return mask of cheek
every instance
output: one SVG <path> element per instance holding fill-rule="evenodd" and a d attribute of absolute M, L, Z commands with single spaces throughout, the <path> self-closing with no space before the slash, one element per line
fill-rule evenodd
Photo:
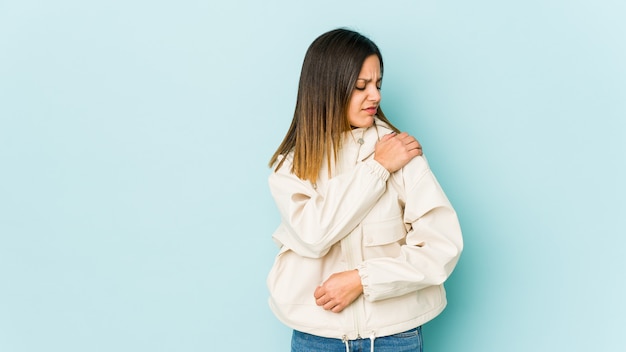
<path fill-rule="evenodd" d="M 350 105 L 350 111 L 351 113 L 355 113 L 358 112 L 359 108 L 359 104 L 354 102 L 353 101 Z"/>
<path fill-rule="evenodd" d="M 351 99 L 350 102 L 350 110 L 353 111 L 357 112 L 360 111 L 363 100 L 360 94 L 354 94 Z"/>
<path fill-rule="evenodd" d="M 358 101 L 354 100 L 353 99 L 350 103 L 348 112 L 349 116 L 353 118 L 357 118 L 361 110 L 361 105 Z"/>

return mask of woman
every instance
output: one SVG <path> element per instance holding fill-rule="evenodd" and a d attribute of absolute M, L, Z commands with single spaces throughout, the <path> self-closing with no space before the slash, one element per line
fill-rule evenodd
<path fill-rule="evenodd" d="M 322 34 L 309 47 L 303 63 L 294 117 L 286 136 L 270 161 L 273 171 L 269 178 L 270 189 L 283 220 L 273 236 L 280 249 L 267 281 L 270 292 L 270 307 L 280 320 L 293 329 L 292 348 L 294 352 L 317 351 L 422 351 L 421 325 L 434 318 L 444 309 L 446 302 L 443 284 L 455 267 L 462 249 L 462 237 L 456 214 L 422 156 L 420 144 L 411 136 L 398 131 L 387 119 L 380 108 L 383 63 L 380 51 L 371 40 L 354 31 L 339 29 Z"/>

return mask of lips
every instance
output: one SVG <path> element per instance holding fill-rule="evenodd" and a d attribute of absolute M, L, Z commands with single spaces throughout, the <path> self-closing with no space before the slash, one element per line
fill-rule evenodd
<path fill-rule="evenodd" d="M 363 109 L 363 110 L 369 114 L 373 115 L 377 113 L 377 107 L 370 107 Z"/>

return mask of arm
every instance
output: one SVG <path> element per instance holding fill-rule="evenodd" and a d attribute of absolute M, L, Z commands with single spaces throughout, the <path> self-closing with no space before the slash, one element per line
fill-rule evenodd
<path fill-rule="evenodd" d="M 367 214 L 385 190 L 389 172 L 377 162 L 372 160 L 360 163 L 351 172 L 329 179 L 324 195 L 317 192 L 308 181 L 303 181 L 290 172 L 291 164 L 286 160 L 281 169 L 271 174 L 269 179 L 270 189 L 282 218 L 283 231 L 279 231 L 275 235 L 276 239 L 286 246 L 302 256 L 317 258 L 324 256 L 333 244 L 339 241 L 353 229 Z"/>
<path fill-rule="evenodd" d="M 308 182 L 300 179 L 290 172 L 292 164 L 288 158 L 279 169 L 269 177 L 270 189 L 282 218 L 282 226 L 274 235 L 276 240 L 300 255 L 313 258 L 323 257 L 333 245 L 344 237 L 361 222 L 386 189 L 386 184 L 390 174 L 400 169 L 416 156 L 422 154 L 421 147 L 415 138 L 405 133 L 398 134 L 392 133 L 382 137 L 375 147 L 375 155 L 372 161 L 358 162 L 353 170 L 329 180 L 322 194 Z"/>
<path fill-rule="evenodd" d="M 361 279 L 365 298 L 370 301 L 375 301 L 406 294 L 429 286 L 442 284 L 450 275 L 458 260 L 463 247 L 461 232 L 456 214 L 428 166 L 424 158 L 419 158 L 405 168 L 405 180 L 406 202 L 404 212 L 404 221 L 411 226 L 406 236 L 406 244 L 402 246 L 401 255 L 395 258 L 379 258 L 366 260 L 357 267 Z M 407 179 L 406 175 L 412 175 L 414 179 Z M 419 175 L 415 172 L 421 170 Z"/>

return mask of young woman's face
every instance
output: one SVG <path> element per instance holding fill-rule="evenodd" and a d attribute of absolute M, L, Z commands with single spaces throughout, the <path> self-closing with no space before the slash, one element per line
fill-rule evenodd
<path fill-rule="evenodd" d="M 372 55 L 367 57 L 363 64 L 351 96 L 348 108 L 348 120 L 351 126 L 356 128 L 373 126 L 374 121 L 374 117 L 377 113 L 381 98 L 380 90 L 382 81 L 380 66 L 380 61 L 376 55 Z"/>

